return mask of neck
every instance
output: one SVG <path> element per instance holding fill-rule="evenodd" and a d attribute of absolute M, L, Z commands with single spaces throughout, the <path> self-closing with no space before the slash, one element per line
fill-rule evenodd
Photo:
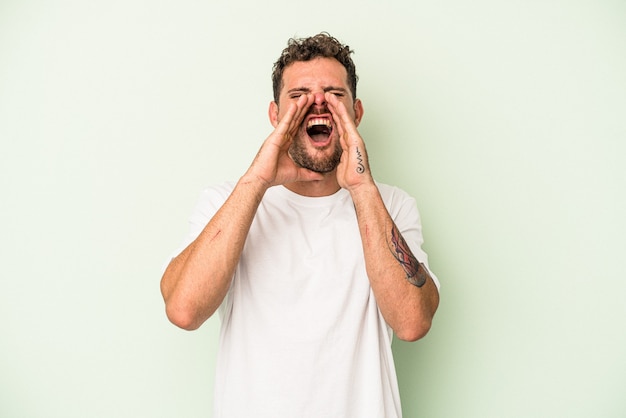
<path fill-rule="evenodd" d="M 316 181 L 306 181 L 294 182 L 283 185 L 289 190 L 300 195 L 310 197 L 319 197 L 328 196 L 334 194 L 341 188 L 338 183 L 336 177 L 336 170 L 325 174 L 324 179 Z"/>

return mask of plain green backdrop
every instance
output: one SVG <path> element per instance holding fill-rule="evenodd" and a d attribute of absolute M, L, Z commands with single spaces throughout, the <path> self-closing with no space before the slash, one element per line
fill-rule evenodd
<path fill-rule="evenodd" d="M 0 7 L 0 414 L 1 418 L 161 417 L 209 417 L 218 326 L 216 318 L 190 334 L 167 323 L 159 290 L 160 271 L 186 232 L 187 218 L 203 186 L 241 176 L 271 128 L 267 116 L 271 66 L 289 38 L 328 31 L 354 48 L 365 115 L 360 130 L 366 141 L 376 179 L 407 189 L 418 200 L 431 266 L 442 282 L 440 308 L 429 336 L 416 343 L 393 342 L 406 418 L 626 417 L 626 272 L 625 263 L 626 203 L 626 4 L 621 1 L 497 1 L 493 0 L 294 2 L 289 1 L 3 0 Z"/>

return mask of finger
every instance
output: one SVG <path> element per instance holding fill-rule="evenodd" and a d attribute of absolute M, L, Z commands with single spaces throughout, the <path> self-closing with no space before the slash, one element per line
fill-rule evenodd
<path fill-rule="evenodd" d="M 289 130 L 290 125 L 293 118 L 297 111 L 297 103 L 289 103 L 288 107 L 285 113 L 279 121 L 274 131 L 274 132 L 279 135 L 282 139 Z"/>
<path fill-rule="evenodd" d="M 337 122 L 341 129 L 340 133 L 346 133 L 350 135 L 353 141 L 357 141 L 360 136 L 358 133 L 355 122 L 352 117 L 347 110 L 343 102 L 341 102 L 334 94 L 327 93 L 327 100 L 334 110 L 334 112 L 331 110 L 334 119 L 340 120 Z"/>
<path fill-rule="evenodd" d="M 325 94 L 326 99 L 331 115 L 336 126 L 340 137 L 343 136 L 344 131 L 343 126 L 342 120 L 338 112 L 337 105 L 339 101 L 338 100 L 335 95 L 330 93 Z"/>
<path fill-rule="evenodd" d="M 313 102 L 313 95 L 309 94 L 302 94 L 298 99 L 296 103 L 296 111 L 290 121 L 290 128 L 295 131 L 299 128 L 301 124 L 309 109 Z"/>
<path fill-rule="evenodd" d="M 301 95 L 296 102 L 290 102 L 288 106 L 287 110 L 280 120 L 275 131 L 282 135 L 288 134 L 289 132 L 294 130 L 294 127 L 299 126 L 304 117 L 305 109 L 307 109 L 310 104 L 311 99 L 306 95 Z"/>
<path fill-rule="evenodd" d="M 330 110 L 336 125 L 338 127 L 338 131 L 342 140 L 350 143 L 350 145 L 357 145 L 362 141 L 354 120 L 352 116 L 348 111 L 344 103 L 339 100 L 336 96 L 329 94 L 328 101 Z"/>
<path fill-rule="evenodd" d="M 285 132 L 288 131 L 291 125 L 294 118 L 298 112 L 298 102 L 289 102 L 287 110 L 279 122 L 278 127 L 281 128 L 281 132 Z"/>
<path fill-rule="evenodd" d="M 307 93 L 299 97 L 297 103 L 296 102 L 298 109 L 292 120 L 292 126 L 295 130 L 299 129 L 302 122 L 309 111 L 309 109 L 313 103 L 314 98 L 312 94 Z"/>
<path fill-rule="evenodd" d="M 342 119 L 338 113 L 335 100 L 335 105 L 330 101 L 333 99 L 327 99 L 328 107 L 331 113 L 332 119 L 333 117 L 335 128 L 337 129 L 340 145 L 340 146 L 344 152 L 341 158 L 343 160 L 348 148 L 346 141 L 346 137 Z M 329 93 L 327 93 L 333 97 L 335 96 Z"/>

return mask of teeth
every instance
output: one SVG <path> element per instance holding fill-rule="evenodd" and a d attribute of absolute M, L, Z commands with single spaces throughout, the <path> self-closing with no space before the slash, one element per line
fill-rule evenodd
<path fill-rule="evenodd" d="M 322 118 L 314 118 L 310 120 L 309 121 L 307 125 L 307 129 L 317 125 L 323 125 L 329 128 L 331 128 L 331 124 L 330 120 Z"/>

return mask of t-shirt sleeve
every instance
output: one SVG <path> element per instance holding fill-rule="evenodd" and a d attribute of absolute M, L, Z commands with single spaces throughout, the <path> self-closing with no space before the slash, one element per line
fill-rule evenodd
<path fill-rule="evenodd" d="M 424 241 L 422 231 L 421 219 L 415 199 L 400 189 L 396 188 L 390 188 L 386 189 L 382 187 L 381 193 L 391 216 L 417 260 L 425 265 L 438 289 L 441 287 L 438 279 L 429 266 L 427 253 L 422 248 Z"/>
<path fill-rule="evenodd" d="M 232 191 L 234 186 L 230 183 L 226 183 L 218 186 L 213 186 L 206 188 L 202 191 L 190 216 L 188 224 L 188 231 L 179 247 L 172 255 L 169 261 L 178 255 L 197 238 L 208 223 L 224 203 Z"/>

